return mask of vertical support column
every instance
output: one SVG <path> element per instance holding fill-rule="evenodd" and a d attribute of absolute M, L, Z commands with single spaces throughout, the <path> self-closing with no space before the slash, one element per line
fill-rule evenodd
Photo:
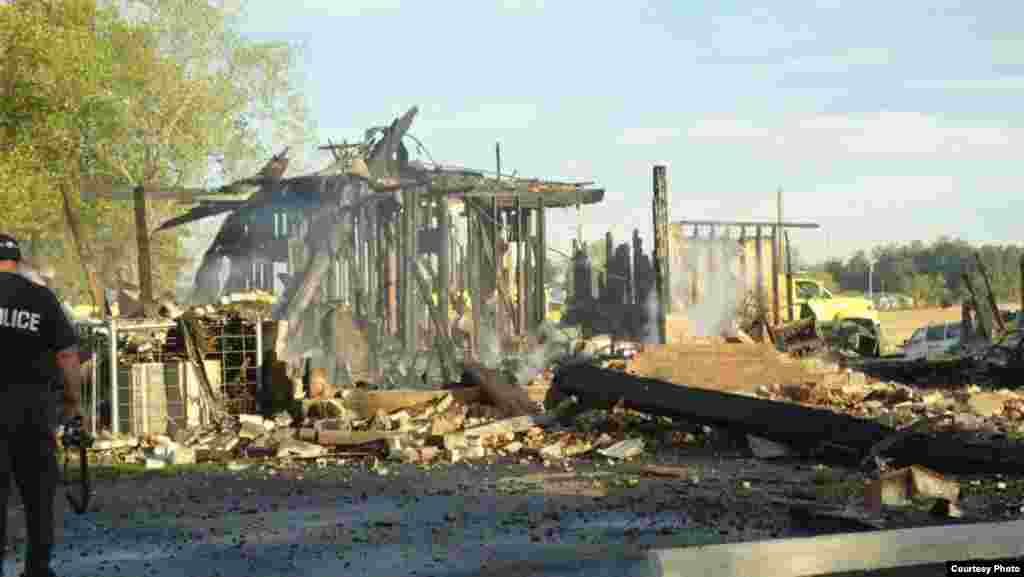
<path fill-rule="evenodd" d="M 470 337 L 470 345 L 473 357 L 478 359 L 479 352 L 480 310 L 481 305 L 480 274 L 480 254 L 481 246 L 479 232 L 480 223 L 476 205 L 471 199 L 466 198 L 464 202 L 467 225 L 467 248 L 466 261 L 464 265 L 464 273 L 467 278 L 467 288 L 469 293 L 470 309 L 472 320 L 472 329 Z"/>
<path fill-rule="evenodd" d="M 98 399 L 100 386 L 99 379 L 100 352 L 97 346 L 97 340 L 95 337 L 96 326 L 88 325 L 91 339 L 91 352 L 93 357 L 91 365 L 91 420 L 91 433 L 95 436 L 99 430 L 98 415 Z"/>
<path fill-rule="evenodd" d="M 449 338 L 451 319 L 449 314 L 450 306 L 450 282 L 451 252 L 450 216 L 447 195 L 442 193 L 435 198 L 438 204 L 438 227 L 440 231 L 440 246 L 438 256 L 438 269 L 437 273 L 438 291 L 438 306 L 445 323 L 442 328 L 443 332 L 442 338 L 447 342 Z"/>
<path fill-rule="evenodd" d="M 761 226 L 755 226 L 755 252 L 756 264 L 755 268 L 756 284 L 756 297 L 759 308 L 763 307 L 765 303 L 765 291 L 766 289 L 764 279 L 765 270 L 764 263 L 763 231 Z"/>
<path fill-rule="evenodd" d="M 643 289 L 644 284 L 642 277 L 643 273 L 641 264 L 642 254 L 642 242 L 638 228 L 634 229 L 632 244 L 632 269 L 633 299 L 633 304 L 638 306 L 644 304 L 646 296 Z"/>
<path fill-rule="evenodd" d="M 384 259 L 380 258 L 380 244 L 381 232 L 379 226 L 379 214 L 377 204 L 371 204 L 366 210 L 368 238 L 367 256 L 368 264 L 368 301 L 370 308 L 368 312 L 368 343 L 369 351 L 367 368 L 371 378 L 376 379 L 379 368 L 378 350 L 384 306 L 384 293 L 381 289 L 382 283 L 382 271 Z"/>
<path fill-rule="evenodd" d="M 615 299 L 617 292 L 618 280 L 616 277 L 617 270 L 615 269 L 614 254 L 614 242 L 610 229 L 605 236 L 605 250 L 606 254 L 605 261 L 605 276 L 606 280 L 605 284 L 606 294 L 602 295 L 603 299 L 610 304 L 615 304 Z"/>
<path fill-rule="evenodd" d="M 1020 288 L 1021 308 L 1017 315 L 1024 315 L 1024 255 L 1022 255 L 1019 265 L 1020 273 Z M 1024 318 L 1018 317 L 1018 326 L 1024 326 Z"/>
<path fill-rule="evenodd" d="M 535 278 L 531 279 L 536 289 L 535 303 L 536 309 L 536 325 L 542 323 L 546 317 L 546 293 L 545 288 L 547 280 L 546 261 L 547 252 L 546 237 L 546 214 L 542 197 L 535 212 L 536 240 L 536 250 L 533 255 L 535 261 L 536 273 Z"/>
<path fill-rule="evenodd" d="M 119 412 L 118 369 L 117 322 L 116 318 L 111 317 L 108 324 L 109 338 L 109 381 L 111 389 L 110 397 L 111 411 L 111 432 L 115 434 L 120 433 Z"/>
<path fill-rule="evenodd" d="M 400 279 L 403 341 L 406 352 L 414 352 L 418 346 L 417 331 L 418 321 L 417 308 L 415 300 L 415 289 L 414 274 L 415 259 L 418 252 L 417 239 L 418 208 L 419 200 L 418 188 L 411 187 L 403 192 L 402 223 L 402 239 L 403 247 L 400 263 L 402 274 Z"/>
<path fill-rule="evenodd" d="M 658 337 L 661 344 L 667 344 L 667 315 L 671 313 L 671 297 L 669 287 L 670 272 L 668 265 L 669 236 L 668 223 L 668 194 L 666 166 L 658 165 L 653 168 L 653 213 L 655 285 L 657 293 L 657 317 Z"/>
<path fill-rule="evenodd" d="M 137 238 L 138 266 L 141 315 L 145 318 L 150 310 L 153 299 L 150 244 L 145 193 L 142 185 L 138 185 L 133 189 L 135 225 Z"/>
<path fill-rule="evenodd" d="M 782 191 L 780 187 L 777 192 L 777 221 L 772 233 L 773 249 L 772 267 L 773 313 L 773 324 L 781 324 L 780 307 L 780 285 L 779 281 L 781 260 L 781 244 L 782 240 L 781 235 L 782 211 Z"/>
<path fill-rule="evenodd" d="M 524 208 L 523 210 L 521 230 L 522 234 L 522 256 L 523 260 L 521 270 L 519 297 L 523 305 L 522 316 L 522 325 L 524 334 L 531 329 L 535 315 L 535 299 L 533 291 L 536 276 L 535 263 L 535 227 L 534 223 L 536 218 L 534 209 Z"/>
<path fill-rule="evenodd" d="M 788 318 L 790 322 L 794 321 L 796 313 L 794 303 L 793 267 L 791 258 L 790 243 L 788 231 L 784 231 L 785 250 L 786 260 L 786 287 Z"/>
<path fill-rule="evenodd" d="M 261 316 L 257 316 L 255 323 L 256 357 L 256 379 L 258 395 L 263 399 L 266 392 L 264 388 L 263 368 L 264 360 L 263 335 L 263 320 Z"/>
<path fill-rule="evenodd" d="M 401 249 L 398 232 L 400 220 L 398 212 L 393 212 L 386 223 L 388 246 L 388 307 L 390 322 L 390 336 L 398 338 L 401 334 L 399 277 L 401 269 L 398 256 Z"/>
<path fill-rule="evenodd" d="M 517 334 L 521 336 L 527 333 L 526 320 L 528 316 L 528 301 L 525 297 L 526 285 L 524 279 L 526 275 L 524 261 L 524 242 L 528 236 L 528 230 L 524 230 L 524 219 L 522 203 L 518 191 L 515 198 L 513 233 L 516 248 L 515 255 L 515 286 L 516 304 L 515 308 L 516 316 L 515 322 Z"/>

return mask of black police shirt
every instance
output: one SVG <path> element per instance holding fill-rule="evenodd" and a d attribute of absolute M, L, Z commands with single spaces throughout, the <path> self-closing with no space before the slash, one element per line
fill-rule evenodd
<path fill-rule="evenodd" d="M 48 288 L 37 285 L 19 274 L 0 272 L 0 346 L 7 361 L 0 375 L 0 391 L 12 385 L 36 384 L 46 385 L 54 381 L 57 376 L 56 352 L 78 344 L 77 331 L 66 315 L 55 295 Z"/>

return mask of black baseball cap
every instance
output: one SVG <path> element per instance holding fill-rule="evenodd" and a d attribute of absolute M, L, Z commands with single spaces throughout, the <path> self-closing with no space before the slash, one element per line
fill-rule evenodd
<path fill-rule="evenodd" d="M 0 260 L 4 260 L 21 261 L 21 253 L 18 241 L 13 237 L 6 234 L 0 233 Z"/>

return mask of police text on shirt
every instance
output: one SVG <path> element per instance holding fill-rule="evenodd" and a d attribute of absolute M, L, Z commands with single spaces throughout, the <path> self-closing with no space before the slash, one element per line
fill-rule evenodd
<path fill-rule="evenodd" d="M 0 307 L 0 326 L 14 328 L 35 333 L 39 333 L 40 314 L 20 309 L 9 309 L 4 307 Z"/>

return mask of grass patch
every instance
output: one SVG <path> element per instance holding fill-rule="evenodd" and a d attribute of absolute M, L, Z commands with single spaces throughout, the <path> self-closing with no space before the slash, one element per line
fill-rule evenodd
<path fill-rule="evenodd" d="M 201 473 L 222 472 L 226 470 L 223 464 L 215 463 L 205 463 L 186 465 L 170 465 L 160 469 L 147 469 L 144 464 L 126 464 L 103 465 L 93 464 L 89 465 L 89 473 L 93 481 L 109 481 L 139 479 L 171 477 L 192 473 Z M 79 479 L 79 470 L 77 464 L 69 464 L 68 472 L 69 482 Z M 62 465 L 63 461 L 57 461 Z"/>

